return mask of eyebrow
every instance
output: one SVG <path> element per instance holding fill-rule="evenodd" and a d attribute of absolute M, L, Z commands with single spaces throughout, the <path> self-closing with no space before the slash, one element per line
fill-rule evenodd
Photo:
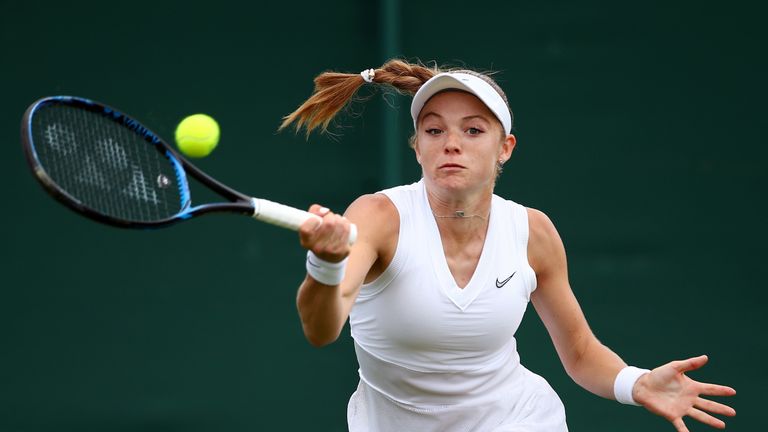
<path fill-rule="evenodd" d="M 475 118 L 483 120 L 487 122 L 489 122 L 489 119 L 482 115 L 470 115 L 472 116 L 467 116 L 462 118 L 462 120 L 466 121 L 467 120 L 475 119 Z"/>
<path fill-rule="evenodd" d="M 483 120 L 487 122 L 490 121 L 485 116 L 481 115 L 469 115 L 471 116 L 462 117 L 461 121 L 465 121 L 475 119 L 475 118 Z M 444 117 L 439 114 L 435 112 L 431 111 L 425 114 L 421 117 L 421 121 L 424 121 L 427 117 L 431 116 L 435 116 L 439 118 L 443 118 Z"/>

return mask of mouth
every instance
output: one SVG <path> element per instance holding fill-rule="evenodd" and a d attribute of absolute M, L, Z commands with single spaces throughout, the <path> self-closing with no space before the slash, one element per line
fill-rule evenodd
<path fill-rule="evenodd" d="M 467 168 L 462 165 L 454 163 L 446 163 L 439 166 L 439 169 L 464 169 Z"/>

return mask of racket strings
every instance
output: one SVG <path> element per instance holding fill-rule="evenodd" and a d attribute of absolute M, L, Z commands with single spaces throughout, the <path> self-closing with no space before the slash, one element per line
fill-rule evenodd
<path fill-rule="evenodd" d="M 33 140 L 40 165 L 57 185 L 83 205 L 108 216 L 131 221 L 149 222 L 169 218 L 178 213 L 186 204 L 184 176 L 165 154 L 140 134 L 104 113 L 81 108 L 53 104 L 40 109 L 33 119 Z"/>

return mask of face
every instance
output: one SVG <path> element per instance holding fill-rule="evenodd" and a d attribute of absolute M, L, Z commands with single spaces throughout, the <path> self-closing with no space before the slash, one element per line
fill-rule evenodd
<path fill-rule="evenodd" d="M 493 189 L 498 161 L 507 162 L 515 145 L 515 137 L 504 133 L 501 124 L 492 112 L 476 96 L 460 91 L 446 91 L 435 95 L 425 104 L 418 118 L 415 148 L 417 159 L 422 168 L 425 179 L 434 186 L 444 189 L 470 192 L 476 190 Z"/>

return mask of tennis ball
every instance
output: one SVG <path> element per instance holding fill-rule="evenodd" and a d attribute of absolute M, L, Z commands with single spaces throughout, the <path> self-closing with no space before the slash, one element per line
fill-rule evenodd
<path fill-rule="evenodd" d="M 210 116 L 203 114 L 195 114 L 184 118 L 178 125 L 175 132 L 175 138 L 178 148 L 184 155 L 195 158 L 201 158 L 207 156 L 214 150 L 218 143 L 220 136 L 220 129 L 218 123 Z"/>

